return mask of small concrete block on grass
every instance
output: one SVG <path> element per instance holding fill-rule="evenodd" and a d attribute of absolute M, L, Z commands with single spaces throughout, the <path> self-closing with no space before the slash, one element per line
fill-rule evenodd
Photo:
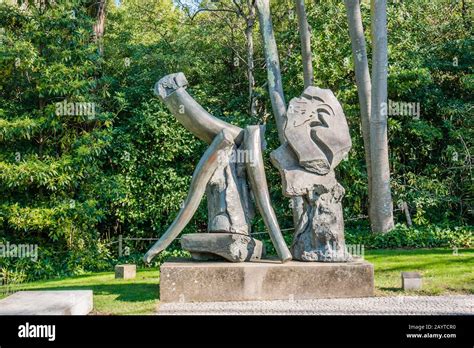
<path fill-rule="evenodd" d="M 116 265 L 115 268 L 115 278 L 118 279 L 134 279 L 136 276 L 136 265 L 132 264 L 123 264 L 121 265 Z"/>
<path fill-rule="evenodd" d="M 20 291 L 0 301 L 0 315 L 87 315 L 93 310 L 93 294 L 92 290 L 55 290 L 41 291 Z"/>
<path fill-rule="evenodd" d="M 402 272 L 402 286 L 403 290 L 421 290 L 422 288 L 422 277 L 420 273 L 416 272 Z"/>

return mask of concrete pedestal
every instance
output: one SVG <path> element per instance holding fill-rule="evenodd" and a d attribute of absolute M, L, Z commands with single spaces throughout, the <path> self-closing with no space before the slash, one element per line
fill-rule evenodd
<path fill-rule="evenodd" d="M 93 294 L 92 290 L 67 290 L 41 291 L 20 291 L 0 301 L 0 315 L 87 315 L 93 310 Z"/>
<path fill-rule="evenodd" d="M 283 264 L 276 261 L 264 260 L 253 262 L 232 263 L 224 262 L 201 262 L 190 260 L 173 260 L 164 263 L 161 267 L 160 286 L 160 301 L 164 303 L 181 302 L 214 302 L 268 300 L 301 300 L 305 299 L 366 297 L 373 296 L 374 290 L 374 278 L 373 265 L 364 261 L 341 263 L 300 262 L 293 261 Z"/>

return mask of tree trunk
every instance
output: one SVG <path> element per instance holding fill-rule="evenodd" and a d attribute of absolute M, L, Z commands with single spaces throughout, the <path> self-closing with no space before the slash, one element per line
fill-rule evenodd
<path fill-rule="evenodd" d="M 258 12 L 260 27 L 262 33 L 263 43 L 266 60 L 267 78 L 270 97 L 274 116 L 276 121 L 280 143 L 283 145 L 286 141 L 283 128 L 286 117 L 286 104 L 283 90 L 281 74 L 279 63 L 278 51 L 274 35 L 270 12 L 270 7 L 269 0 L 256 0 L 256 4 Z M 302 196 L 292 197 L 291 205 L 293 216 L 293 222 L 296 229 L 305 211 L 305 204 Z"/>
<path fill-rule="evenodd" d="M 305 89 L 309 86 L 313 85 L 313 68 L 312 64 L 311 43 L 311 38 L 309 25 L 307 19 L 305 8 L 304 0 L 295 0 L 295 4 L 298 21 L 299 32 L 301 44 L 302 60 L 304 80 L 304 85 Z"/>
<path fill-rule="evenodd" d="M 269 0 L 256 0 L 256 3 L 263 42 L 266 62 L 268 86 L 272 107 L 273 113 L 275 117 L 280 143 L 283 144 L 286 142 L 283 128 L 286 112 L 286 107 L 284 95 L 277 47 L 274 35 L 273 27 L 270 12 L 270 7 Z"/>
<path fill-rule="evenodd" d="M 368 182 L 368 187 L 369 207 L 372 191 L 372 174 L 370 148 L 370 123 L 371 101 L 371 83 L 367 55 L 366 46 L 360 8 L 359 0 L 345 0 L 349 30 L 351 41 L 353 58 L 355 69 L 355 74 L 359 100 L 361 117 L 361 126 L 364 145 Z"/>
<path fill-rule="evenodd" d="M 387 53 L 387 31 L 386 0 L 372 0 L 371 5 L 371 23 L 373 51 L 372 61 L 373 68 L 372 72 L 373 80 L 371 95 L 370 135 L 372 174 L 372 193 L 369 214 L 373 232 L 385 233 L 394 228 L 393 213 L 393 206 L 390 187 L 390 170 L 388 156 L 387 121 L 387 72 L 388 68 Z"/>
<path fill-rule="evenodd" d="M 104 33 L 105 28 L 106 8 L 107 4 L 107 0 L 99 0 L 98 3 L 98 7 L 97 12 L 96 21 L 93 27 L 94 32 L 95 36 L 95 39 L 99 46 L 99 52 L 101 56 L 103 53 L 103 43 L 102 41 Z"/>
<path fill-rule="evenodd" d="M 461 0 L 461 12 L 464 26 L 467 31 L 470 31 L 471 29 L 472 22 L 471 20 L 471 16 L 469 15 L 468 6 L 466 3 L 466 0 Z"/>
<path fill-rule="evenodd" d="M 246 38 L 247 60 L 248 89 L 249 95 L 249 112 L 251 116 L 256 115 L 256 100 L 254 94 L 255 83 L 254 74 L 254 50 L 253 31 L 255 19 L 255 4 L 253 0 L 247 0 L 247 4 L 249 12 L 248 16 L 246 19 L 246 25 L 245 34 Z"/>
<path fill-rule="evenodd" d="M 312 85 L 313 85 L 314 77 L 312 62 L 311 45 L 311 35 L 306 13 L 305 8 L 304 0 L 295 0 L 295 4 L 298 22 L 298 26 L 301 46 L 302 61 L 304 82 L 304 89 Z M 295 196 L 292 199 L 293 223 L 294 221 L 295 233 L 297 231 L 303 216 L 310 208 L 309 204 L 300 196 Z"/>

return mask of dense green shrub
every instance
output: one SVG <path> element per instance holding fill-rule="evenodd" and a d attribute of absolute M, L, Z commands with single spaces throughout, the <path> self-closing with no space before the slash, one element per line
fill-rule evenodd
<path fill-rule="evenodd" d="M 16 244 L 37 244 L 40 254 L 36 263 L 27 258 L 0 258 L 0 268 L 23 274 L 27 280 L 104 269 L 110 251 L 103 246 L 99 224 L 107 217 L 110 201 L 117 198 L 115 187 L 119 184 L 108 168 L 112 131 L 113 114 L 106 108 L 101 90 L 101 66 L 103 60 L 92 37 L 93 18 L 89 16 L 85 1 L 73 0 L 44 7 L 31 5 L 24 9 L 3 2 L 0 6 L 1 45 L 0 52 L 0 240 Z"/>
<path fill-rule="evenodd" d="M 435 248 L 439 247 L 460 248 L 470 248 L 474 246 L 474 226 L 455 227 L 449 226 L 430 226 L 414 227 L 410 228 L 402 224 L 397 224 L 393 230 L 385 234 L 373 234 L 365 230 L 360 230 L 354 229 L 346 231 L 346 244 L 360 244 L 369 249 L 413 248 Z"/>

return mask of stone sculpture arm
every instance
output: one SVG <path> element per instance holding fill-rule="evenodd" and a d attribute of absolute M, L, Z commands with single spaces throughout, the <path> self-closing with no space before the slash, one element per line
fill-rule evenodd
<path fill-rule="evenodd" d="M 175 219 L 164 234 L 147 252 L 144 256 L 144 260 L 147 264 L 158 254 L 166 248 L 179 234 L 191 219 L 198 207 L 205 191 L 206 185 L 218 167 L 221 163 L 222 159 L 221 151 L 226 152 L 230 151 L 234 145 L 233 134 L 224 128 L 214 139 L 200 160 L 193 174 L 189 192 L 183 206 Z"/>
<path fill-rule="evenodd" d="M 273 244 L 281 261 L 284 262 L 291 260 L 292 256 L 284 240 L 274 211 L 271 205 L 264 168 L 261 147 L 261 130 L 260 126 L 247 126 L 245 133 L 245 138 L 244 142 L 247 150 L 253 153 L 253 163 L 247 162 L 246 165 L 248 175 L 255 201 L 270 235 Z"/>
<path fill-rule="evenodd" d="M 182 125 L 200 139 L 210 144 L 218 133 L 224 129 L 228 131 L 237 146 L 241 143 L 243 136 L 243 130 L 240 128 L 217 118 L 208 113 L 205 109 L 190 96 L 185 89 L 188 83 L 183 73 L 176 73 L 165 76 L 155 84 L 154 92 L 165 104 Z"/>

